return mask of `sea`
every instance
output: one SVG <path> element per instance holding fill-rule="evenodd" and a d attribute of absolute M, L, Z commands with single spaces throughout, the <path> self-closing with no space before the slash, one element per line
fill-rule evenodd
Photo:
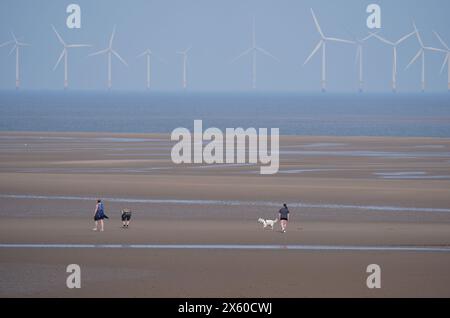
<path fill-rule="evenodd" d="M 239 93 L 215 92 L 133 92 L 111 91 L 0 91 L 0 131 L 97 132 L 142 133 L 169 133 L 180 126 L 193 130 L 193 121 L 200 118 L 203 122 L 203 129 L 214 127 L 224 130 L 228 128 L 279 128 L 281 135 L 350 136 L 399 136 L 422 137 L 450 137 L 450 93 L 440 94 L 424 93 L 410 94 L 354 93 L 350 94 L 320 93 L 314 94 L 288 93 L 246 92 Z"/>

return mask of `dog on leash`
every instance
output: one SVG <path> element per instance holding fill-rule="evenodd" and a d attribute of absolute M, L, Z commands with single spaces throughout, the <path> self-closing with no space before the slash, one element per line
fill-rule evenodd
<path fill-rule="evenodd" d="M 277 223 L 278 219 L 270 220 L 272 219 L 266 219 L 260 218 L 259 217 L 258 222 L 262 224 L 264 229 L 267 229 L 265 228 L 269 227 L 273 230 L 274 229 L 274 225 Z"/>

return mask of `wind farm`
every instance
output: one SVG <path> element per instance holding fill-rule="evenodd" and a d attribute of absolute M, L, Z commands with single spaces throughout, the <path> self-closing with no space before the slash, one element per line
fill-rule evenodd
<path fill-rule="evenodd" d="M 409 69 L 414 63 L 420 59 L 421 65 L 420 91 L 424 92 L 426 87 L 426 66 L 425 56 L 428 51 L 432 52 L 445 53 L 444 63 L 450 68 L 448 45 L 443 41 L 441 36 L 434 31 L 435 37 L 443 48 L 438 48 L 424 45 L 421 34 L 413 21 L 414 30 L 395 41 L 387 39 L 382 33 L 386 33 L 386 30 L 381 31 L 369 31 L 369 35 L 359 38 L 352 35 L 352 39 L 333 37 L 325 33 L 314 10 L 310 8 L 310 13 L 312 17 L 314 27 L 320 38 L 319 41 L 303 62 L 303 68 L 320 52 L 320 91 L 327 92 L 327 55 L 334 55 L 330 50 L 332 43 L 356 46 L 355 64 L 358 70 L 357 75 L 358 91 L 362 92 L 371 89 L 365 84 L 364 71 L 367 58 L 363 58 L 363 48 L 369 38 L 375 38 L 392 48 L 391 90 L 396 93 L 398 89 L 398 71 L 399 67 L 398 56 L 398 47 L 415 34 L 420 47 L 418 51 L 406 66 L 405 70 Z M 251 83 L 250 87 L 253 91 L 257 86 L 257 60 L 258 54 L 264 55 L 277 62 L 281 65 L 281 60 L 257 43 L 255 15 L 252 19 L 251 38 L 250 47 L 243 51 L 229 63 L 233 64 L 249 55 L 251 59 Z M 63 86 L 65 90 L 69 87 L 68 60 L 69 51 L 74 48 L 85 48 L 93 46 L 88 44 L 67 44 L 54 25 L 51 25 L 53 31 L 62 46 L 62 50 L 52 70 L 56 70 L 63 60 L 64 78 Z M 117 58 L 123 65 L 128 66 L 128 64 L 113 46 L 116 30 L 115 25 L 106 48 L 93 52 L 89 56 L 105 55 L 107 59 L 107 88 L 112 89 L 112 70 L 113 59 Z M 0 43 L 0 48 L 13 45 L 10 54 L 15 53 L 16 58 L 15 69 L 16 76 L 15 86 L 17 90 L 20 86 L 20 62 L 21 50 L 30 44 L 19 41 L 11 31 L 12 40 Z M 188 53 L 190 53 L 191 45 L 185 49 L 176 52 L 181 58 L 181 88 L 184 90 L 188 89 Z M 146 90 L 153 86 L 152 75 L 152 50 L 147 49 L 136 57 L 140 58 L 145 57 L 146 73 Z M 450 90 L 450 72 L 448 72 L 447 90 Z M 298 91 L 302 92 L 302 87 L 298 87 Z M 370 61 L 372 65 L 378 61 Z M 220 59 L 215 63 L 221 63 Z M 289 61 L 284 64 L 288 65 Z"/>

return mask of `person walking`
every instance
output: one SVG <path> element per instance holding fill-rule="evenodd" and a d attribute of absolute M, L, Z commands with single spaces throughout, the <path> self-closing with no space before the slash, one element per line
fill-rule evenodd
<path fill-rule="evenodd" d="M 287 225 L 289 218 L 289 211 L 287 206 L 285 202 L 282 207 L 279 211 L 279 217 L 281 228 L 281 230 L 284 234 L 286 231 Z"/>
<path fill-rule="evenodd" d="M 99 198 L 95 207 L 94 214 L 95 228 L 94 226 L 93 230 L 96 231 L 98 230 L 98 226 L 100 223 L 100 231 L 103 232 L 104 230 L 104 221 L 102 221 L 106 218 L 107 219 L 109 218 L 105 215 L 104 208 L 102 201 Z"/>

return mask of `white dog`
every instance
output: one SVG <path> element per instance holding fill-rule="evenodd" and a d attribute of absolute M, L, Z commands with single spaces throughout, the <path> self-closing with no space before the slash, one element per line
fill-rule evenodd
<path fill-rule="evenodd" d="M 278 219 L 274 219 L 274 220 L 260 218 L 259 217 L 258 222 L 264 225 L 262 226 L 265 228 L 267 228 L 269 225 L 273 231 L 274 228 L 274 225 L 277 223 Z"/>

